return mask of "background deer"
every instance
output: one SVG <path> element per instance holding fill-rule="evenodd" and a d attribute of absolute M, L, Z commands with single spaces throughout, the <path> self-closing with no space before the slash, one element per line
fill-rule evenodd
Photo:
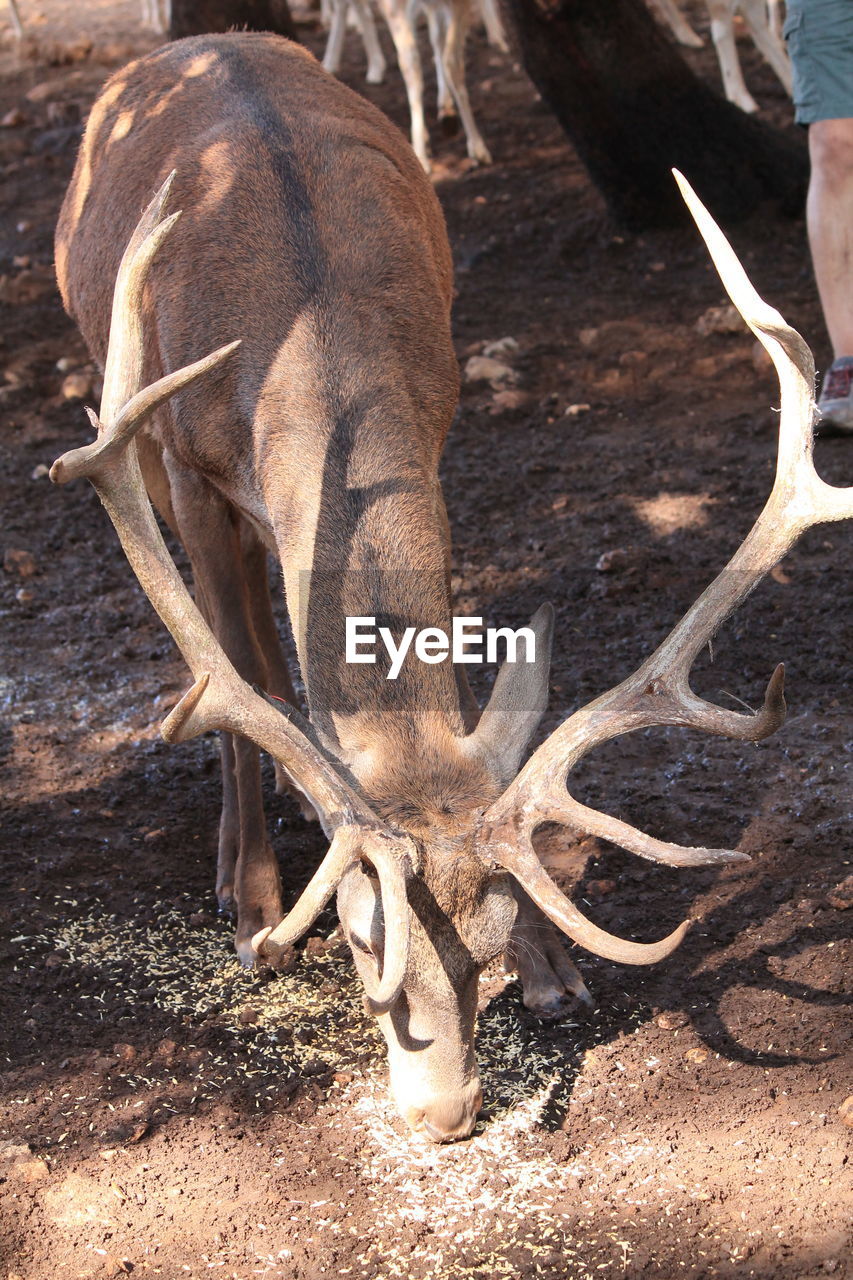
<path fill-rule="evenodd" d="M 407 625 L 449 627 L 449 538 L 435 468 L 456 398 L 457 374 L 449 333 L 450 259 L 438 203 L 409 147 L 381 114 L 326 75 L 307 53 L 274 36 L 236 35 L 180 41 L 113 76 L 92 113 L 57 235 L 57 267 L 64 298 L 106 371 L 97 440 L 53 464 L 56 482 L 87 474 L 96 485 L 139 580 L 184 654 L 196 681 L 162 726 L 165 738 L 178 742 L 215 727 L 235 737 L 224 806 L 237 800 L 237 950 L 275 963 L 336 892 L 342 925 L 389 1048 L 392 1089 L 408 1125 L 439 1141 L 465 1136 L 474 1124 L 481 1097 L 473 1043 L 478 972 L 504 950 L 517 960 L 528 1004 L 548 1010 L 565 994 L 587 995 L 541 911 L 578 944 L 623 963 L 652 963 L 672 953 L 687 925 L 655 944 L 625 942 L 587 921 L 544 871 L 531 844 L 536 828 L 551 820 L 603 836 L 647 858 L 679 866 L 731 861 L 742 853 L 667 844 L 571 799 L 564 784 L 571 767 L 596 743 L 651 724 L 681 724 L 751 741 L 773 732 L 784 716 L 781 668 L 775 672 L 758 715 L 727 712 L 692 695 L 687 679 L 695 654 L 808 525 L 853 514 L 853 495 L 820 482 L 811 464 L 812 366 L 803 341 L 756 297 L 726 243 L 693 200 L 733 298 L 778 365 L 783 395 L 779 473 L 768 507 L 730 564 L 638 672 L 566 721 L 517 771 L 545 705 L 552 613 L 546 606 L 535 615 L 538 662 L 503 667 L 480 720 L 466 683 L 447 666 L 410 662 L 392 683 L 379 668 L 343 663 L 345 615 L 380 615 L 396 633 Z M 332 843 L 297 905 L 282 920 L 276 868 L 260 806 L 257 747 L 268 750 L 314 806 Z M 268 673 L 248 589 L 258 538 L 279 553 L 311 721 L 255 692 Z M 204 622 L 164 546 L 146 494 L 133 439 L 145 423 L 143 462 L 149 486 L 190 552 Z M 186 211 L 182 224 L 164 213 L 172 189 Z M 138 223 L 150 187 L 166 180 Z M 220 848 L 220 881 L 234 851 Z"/>

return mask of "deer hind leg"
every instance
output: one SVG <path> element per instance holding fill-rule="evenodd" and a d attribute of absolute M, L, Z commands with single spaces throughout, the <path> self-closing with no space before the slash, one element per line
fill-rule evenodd
<path fill-rule="evenodd" d="M 339 72 L 346 29 L 347 15 L 349 5 L 348 0 L 332 0 L 329 6 L 329 33 L 322 63 L 325 70 L 335 75 Z"/>
<path fill-rule="evenodd" d="M 447 80 L 444 66 L 448 24 L 448 17 L 445 5 L 441 2 L 423 4 L 437 78 L 437 114 L 443 133 L 448 136 L 456 132 L 459 126 L 459 121 L 456 105 Z M 413 28 L 415 23 L 416 4 L 410 3 L 409 10 Z"/>
<path fill-rule="evenodd" d="M 452 6 L 444 48 L 444 69 L 446 78 L 457 107 L 464 129 L 469 157 L 477 163 L 491 164 L 491 156 L 476 124 L 469 99 L 465 77 L 465 43 L 470 22 L 470 9 L 468 3 L 461 3 L 457 2 Z"/>
<path fill-rule="evenodd" d="M 772 68 L 789 97 L 793 94 L 792 72 L 790 61 L 783 43 L 770 27 L 767 14 L 766 0 L 740 0 L 739 8 L 756 46 L 764 59 Z"/>
<path fill-rule="evenodd" d="M 387 65 L 380 43 L 371 5 L 369 0 L 351 0 L 355 19 L 364 45 L 367 61 L 366 81 L 370 84 L 379 84 L 383 82 Z"/>
<path fill-rule="evenodd" d="M 241 528 L 244 570 L 250 604 L 253 629 L 264 658 L 267 676 L 265 688 L 267 692 L 297 708 L 300 704 L 292 683 L 288 663 L 282 648 L 277 625 L 273 613 L 268 574 L 268 553 L 264 543 L 245 522 Z M 299 806 L 302 816 L 307 820 L 316 820 L 316 812 L 308 799 L 276 761 L 275 770 L 277 792 L 290 794 Z"/>
<path fill-rule="evenodd" d="M 416 33 L 405 0 L 378 0 L 390 31 L 397 55 L 398 63 L 405 85 L 410 113 L 412 147 L 426 171 L 430 172 L 429 141 L 425 123 L 423 101 L 423 71 L 416 39 Z"/>
<path fill-rule="evenodd" d="M 548 1020 L 560 1017 L 576 1000 L 592 1007 L 593 1000 L 578 971 L 567 958 L 559 932 L 519 886 L 513 882 L 513 893 L 519 906 L 505 957 L 505 969 L 517 972 L 522 985 L 524 1006 L 539 1017 Z"/>
<path fill-rule="evenodd" d="M 744 81 L 736 45 L 733 22 L 734 8 L 734 0 L 706 0 L 711 20 L 711 33 L 719 64 L 726 98 L 747 113 L 755 113 L 758 108 Z"/>
<path fill-rule="evenodd" d="M 228 657 L 245 681 L 267 687 L 267 669 L 253 624 L 241 534 L 242 521 L 225 500 L 206 480 L 182 468 L 166 457 L 173 507 L 182 541 L 192 564 L 199 605 Z M 267 835 L 262 799 L 259 749 L 246 739 L 223 735 L 222 747 L 223 779 L 223 804 L 216 888 L 221 906 L 226 909 L 233 900 L 237 907 L 236 949 L 244 965 L 254 964 L 250 938 L 263 927 L 275 924 L 283 917 L 277 862 Z"/>

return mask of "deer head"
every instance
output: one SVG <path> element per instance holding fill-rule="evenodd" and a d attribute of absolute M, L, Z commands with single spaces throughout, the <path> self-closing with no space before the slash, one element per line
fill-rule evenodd
<path fill-rule="evenodd" d="M 735 851 L 670 845 L 576 801 L 566 789 L 572 767 L 593 747 L 627 732 L 655 725 L 680 725 L 746 741 L 760 740 L 784 720 L 783 669 L 776 667 L 758 715 L 729 712 L 694 695 L 688 677 L 697 654 L 736 607 L 811 524 L 853 516 L 853 490 L 830 487 L 818 477 L 812 462 L 813 362 L 805 342 L 756 294 L 726 240 L 680 175 L 677 179 L 733 302 L 772 357 L 780 378 L 782 404 L 777 478 L 765 509 L 733 558 L 637 672 L 567 719 L 518 769 L 545 705 L 552 612 L 546 606 L 533 621 L 543 657 L 534 667 L 504 667 L 476 731 L 422 745 L 446 782 L 442 811 L 400 805 L 391 756 L 379 777 L 344 766 L 293 708 L 273 704 L 241 680 L 201 618 L 162 540 L 135 458 L 134 434 L 159 404 L 233 355 L 237 342 L 144 388 L 141 297 L 149 264 L 180 215 L 164 216 L 170 178 L 148 207 L 127 247 L 117 280 L 100 418 L 89 413 L 98 435 L 93 443 L 66 454 L 54 464 L 50 477 L 59 484 L 86 474 L 96 487 L 141 584 L 181 650 L 196 681 L 161 727 L 166 741 L 181 741 L 213 729 L 244 735 L 273 756 L 314 804 L 331 844 L 297 904 L 274 929 L 264 929 L 253 941 L 259 959 L 272 965 L 306 931 L 336 891 L 341 918 L 366 994 L 388 1042 L 393 1093 L 408 1124 L 441 1141 L 469 1134 L 482 1098 L 473 1049 L 477 974 L 508 945 L 520 889 L 575 943 L 603 957 L 632 965 L 660 962 L 680 944 L 688 924 L 652 945 L 625 941 L 593 925 L 557 887 L 537 858 L 531 838 L 541 825 L 556 822 L 602 837 L 645 858 L 676 866 L 718 864 L 746 857 Z"/>

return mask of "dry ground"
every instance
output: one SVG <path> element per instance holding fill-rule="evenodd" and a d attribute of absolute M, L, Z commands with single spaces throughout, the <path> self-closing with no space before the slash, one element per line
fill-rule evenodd
<path fill-rule="evenodd" d="M 51 284 L 51 232 L 89 101 L 111 66 L 155 41 L 138 28 L 136 5 L 45 3 L 23 7 L 31 36 L 25 60 L 2 52 L 0 258 L 0 480 L 5 512 L 0 550 L 30 552 L 0 575 L 4 663 L 2 678 L 3 888 L 0 917 L 3 1014 L 0 1026 L 0 1278 L 26 1280 L 134 1274 L 166 1277 L 494 1277 L 842 1277 L 848 1274 L 849 1132 L 838 1109 L 851 1091 L 843 990 L 850 856 L 850 529 L 813 530 L 721 635 L 696 684 L 719 699 L 756 701 L 775 662 L 788 663 L 791 716 L 784 730 L 757 748 L 659 731 L 609 746 L 581 770 L 578 793 L 672 839 L 738 845 L 754 860 L 721 872 L 670 872 L 589 842 L 579 852 L 554 836 L 546 854 L 600 923 L 638 938 L 660 937 L 687 913 L 697 921 L 680 953 L 651 971 L 580 957 L 598 1012 L 543 1029 L 521 1009 L 517 986 L 489 975 L 478 1036 L 487 1107 L 472 1141 L 437 1150 L 404 1134 L 385 1097 L 382 1052 L 326 914 L 296 973 L 269 980 L 240 973 L 212 896 L 218 796 L 215 742 L 168 748 L 157 738 L 158 719 L 186 685 L 186 673 L 132 579 L 91 490 L 53 491 L 44 467 L 86 433 L 80 402 L 63 398 L 62 380 L 88 362 Z M 517 341 L 513 396 L 468 383 L 444 464 L 460 611 L 518 624 L 545 597 L 559 608 L 550 723 L 631 670 L 732 551 L 769 492 L 777 390 L 745 331 L 700 337 L 694 325 L 722 292 L 692 232 L 627 237 L 612 226 L 563 137 L 516 67 L 473 40 L 473 95 L 496 165 L 471 172 L 458 141 L 438 141 L 437 177 L 459 273 L 455 329 L 461 359 L 508 335 Z M 733 236 L 757 285 L 828 359 L 801 224 L 758 218 Z M 322 846 L 288 803 L 271 795 L 269 817 L 291 897 L 303 883 Z M 853 440 L 820 442 L 819 468 L 837 483 L 851 480 Z M 769 116 L 783 123 L 791 114 L 769 74 L 750 57 L 749 75 Z M 405 126 L 401 85 L 393 74 L 369 95 Z M 360 62 L 352 44 L 346 78 L 360 85 Z"/>

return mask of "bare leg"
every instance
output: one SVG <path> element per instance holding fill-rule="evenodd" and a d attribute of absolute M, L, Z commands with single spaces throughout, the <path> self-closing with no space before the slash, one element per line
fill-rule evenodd
<path fill-rule="evenodd" d="M 352 0 L 352 5 L 367 57 L 367 66 L 366 79 L 368 84 L 379 84 L 383 82 L 386 69 L 386 61 L 381 48 L 371 6 L 369 0 Z"/>
<path fill-rule="evenodd" d="M 853 118 L 842 118 L 815 122 L 809 126 L 809 145 L 812 169 L 807 204 L 807 221 L 810 245 L 820 299 L 835 358 L 853 355 Z"/>
<path fill-rule="evenodd" d="M 325 69 L 332 74 L 338 74 L 340 67 L 345 34 L 348 5 L 348 0 L 332 0 L 329 27 L 329 33 L 322 64 Z"/>
<path fill-rule="evenodd" d="M 452 133 L 458 129 L 458 116 L 455 103 L 447 81 L 444 66 L 444 52 L 447 36 L 447 10 L 443 4 L 437 5 L 428 2 L 424 7 L 437 78 L 438 118 L 442 125 L 443 133 Z M 410 14 L 414 25 L 414 7 L 410 5 Z"/>
<path fill-rule="evenodd" d="M 567 958 L 561 935 L 518 885 L 513 882 L 513 892 L 519 906 L 505 958 L 507 971 L 516 971 L 522 983 L 524 1006 L 542 1019 L 555 1019 L 569 1010 L 571 997 L 592 1008 L 594 1002 L 578 971 Z"/>

